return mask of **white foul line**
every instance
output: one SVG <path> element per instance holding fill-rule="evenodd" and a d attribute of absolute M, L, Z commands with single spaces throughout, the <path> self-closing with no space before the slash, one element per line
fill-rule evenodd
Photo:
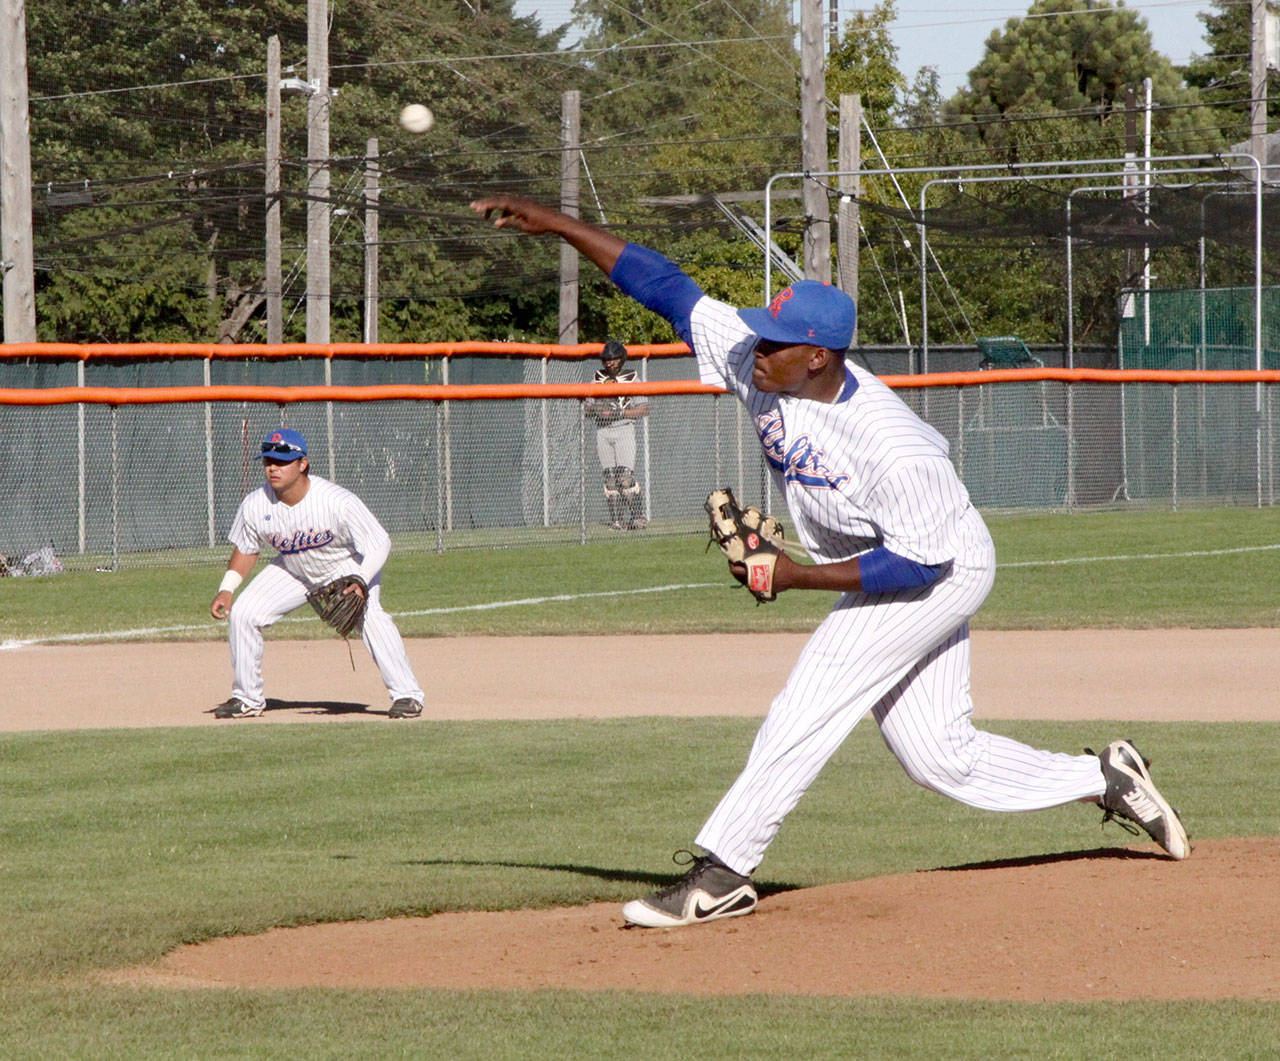
<path fill-rule="evenodd" d="M 395 617 L 414 617 L 449 614 L 589 599 L 648 594 L 693 589 L 723 587 L 725 582 L 668 585 L 635 589 L 566 594 L 390 613 Z M 1080 557 L 1051 560 L 1022 561 L 996 564 L 998 569 L 1056 566 L 1102 562 L 1178 559 L 1196 557 L 1231 555 L 1253 552 L 1280 550 L 1280 543 L 1256 546 L 1164 553 Z M 132 629 L 123 631 L 56 635 L 46 638 L 0 640 L 0 651 L 47 644 L 127 640 L 157 635 L 217 629 L 220 624 L 202 624 Z M 282 619 L 282 623 L 317 622 L 318 618 L 306 616 Z"/>
<path fill-rule="evenodd" d="M 1004 563 L 998 564 L 997 568 L 1009 568 L 1051 566 L 1111 561 L 1155 560 L 1227 555 L 1280 549 L 1280 544 L 1209 550 L 1186 551 L 1177 553 L 1146 554 L 1082 557 L 1052 560 L 1040 560 Z"/>
<path fill-rule="evenodd" d="M 411 617 L 447 614 L 597 598 L 647 594 L 722 586 L 724 582 L 708 583 L 676 584 L 635 589 L 566 594 L 390 613 L 394 617 Z M 111 632 L 54 635 L 46 638 L 10 639 L 0 642 L 0 651 L 46 644 L 125 640 L 155 635 L 216 629 L 222 624 L 206 623 L 202 624 L 144 628 Z M 318 616 L 302 616 L 282 619 L 280 623 L 300 623 L 319 622 Z"/>

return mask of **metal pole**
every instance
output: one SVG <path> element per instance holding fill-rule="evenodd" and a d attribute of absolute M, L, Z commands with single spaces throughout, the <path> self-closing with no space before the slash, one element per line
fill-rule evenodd
<path fill-rule="evenodd" d="M 579 450 L 579 512 L 580 535 L 579 543 L 585 545 L 587 539 L 586 518 L 586 463 L 585 420 L 580 403 L 578 420 Z"/>
<path fill-rule="evenodd" d="M 644 488 L 645 510 L 644 515 L 647 520 L 652 520 L 652 494 L 650 461 L 651 457 L 649 428 L 650 424 L 650 416 L 644 416 L 641 421 L 642 439 L 642 445 L 644 460 Z M 642 382 L 648 382 L 648 372 L 649 358 L 642 360 L 640 377 Z"/>
<path fill-rule="evenodd" d="M 206 479 L 207 514 L 207 530 L 208 544 L 211 549 L 216 543 L 214 480 L 213 459 L 212 418 L 212 403 L 206 402 L 204 405 L 206 461 L 205 475 Z M 210 358 L 206 357 L 203 363 L 203 380 L 206 387 L 210 387 L 211 381 Z"/>
<path fill-rule="evenodd" d="M 325 402 L 328 461 L 327 459 L 328 476 L 332 482 L 336 479 L 336 466 L 335 441 L 333 415 L 333 404 L 330 400 Z M 326 358 L 324 362 L 324 379 L 326 387 L 332 387 L 332 358 Z"/>
<path fill-rule="evenodd" d="M 78 510 L 79 554 L 85 554 L 87 546 L 87 487 L 85 405 L 78 402 L 77 407 L 77 457 L 78 479 Z M 85 373 L 84 360 L 77 362 L 77 386 L 82 389 L 85 385 Z"/>
<path fill-rule="evenodd" d="M 1260 372 L 1263 365 L 1262 334 L 1262 281 L 1263 169 L 1261 160 L 1255 157 L 1255 237 L 1254 320 L 1254 368 Z M 1255 384 L 1255 436 L 1257 479 L 1257 505 L 1261 508 L 1263 500 L 1263 479 L 1262 391 L 1263 384 L 1259 382 Z"/>
<path fill-rule="evenodd" d="M 550 481 L 548 423 L 549 419 L 548 399 L 539 399 L 541 428 L 542 502 L 544 528 L 550 526 Z M 545 386 L 548 381 L 548 359 L 545 355 L 541 361 L 541 383 Z"/>
<path fill-rule="evenodd" d="M 1069 192 L 1065 208 L 1066 230 L 1065 237 L 1066 287 L 1066 304 L 1067 315 L 1066 323 L 1067 335 L 1066 368 L 1074 368 L 1073 294 L 1072 221 L 1072 199 Z"/>
<path fill-rule="evenodd" d="M 112 558 L 111 571 L 117 571 L 119 566 L 118 486 L 119 470 L 118 453 L 118 431 L 117 427 L 118 409 L 112 404 L 110 412 L 111 452 L 111 496 Z"/>
<path fill-rule="evenodd" d="M 437 554 L 445 552 L 444 539 L 445 509 L 444 498 L 445 467 L 444 469 L 443 425 L 442 408 L 445 403 L 436 403 L 435 410 L 436 442 L 435 450 L 436 466 L 436 543 Z"/>
<path fill-rule="evenodd" d="M 281 97 L 280 92 L 281 70 L 280 41 L 276 35 L 268 39 L 266 114 L 265 229 L 265 261 L 264 292 L 266 304 L 267 342 L 275 344 L 283 341 L 281 221 Z"/>
<path fill-rule="evenodd" d="M 378 343 L 379 221 L 380 178 L 379 141 L 375 136 L 367 140 L 365 185 L 364 236 L 364 343 L 369 344 Z"/>
<path fill-rule="evenodd" d="M 450 403 L 446 399 L 440 405 L 443 434 L 443 471 L 444 475 L 442 488 L 444 497 L 444 524 L 446 529 L 451 531 L 453 527 L 452 502 L 451 441 L 450 418 Z M 447 386 L 450 381 L 450 362 L 447 356 L 442 359 L 442 383 Z"/>
<path fill-rule="evenodd" d="M 1144 226 L 1150 225 L 1151 158 L 1152 134 L 1152 79 L 1148 77 L 1143 80 L 1145 98 L 1144 155 L 1143 166 L 1144 180 L 1143 203 Z M 1151 341 L 1150 320 L 1151 256 L 1150 244 L 1144 241 L 1143 248 L 1144 335 L 1145 344 L 1149 349 Z"/>

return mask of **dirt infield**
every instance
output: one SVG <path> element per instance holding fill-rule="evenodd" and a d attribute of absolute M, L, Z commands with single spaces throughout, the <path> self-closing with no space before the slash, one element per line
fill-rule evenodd
<path fill-rule="evenodd" d="M 702 994 L 908 995 L 1037 1001 L 1123 999 L 1280 999 L 1280 918 L 1271 897 L 1280 867 L 1280 840 L 1259 838 L 1202 841 L 1187 862 L 1173 863 L 1147 843 L 934 870 L 767 895 L 753 916 L 680 931 L 625 929 L 614 904 L 541 911 L 476 913 L 287 929 L 179 948 L 154 966 L 105 974 L 113 982 L 190 987 L 393 987 L 614 989 Z M 408 643 L 413 666 L 432 691 L 425 718 L 457 719 L 740 714 L 744 707 L 722 689 L 762 689 L 759 714 L 786 677 L 803 635 L 419 640 Z M 225 644 L 29 647 L 0 652 L 6 679 L 0 699 L 0 731 L 174 725 L 253 726 L 278 723 L 386 724 L 386 696 L 367 656 L 358 648 L 354 672 L 344 649 L 331 641 L 271 642 L 267 655 L 269 710 L 261 719 L 219 723 L 208 712 L 226 693 L 229 671 Z M 973 689 L 978 718 L 1193 720 L 1280 720 L 1280 630 L 1103 632 L 975 633 Z M 604 652 L 618 663 L 617 687 L 635 690 L 632 699 L 603 701 L 583 661 Z"/>

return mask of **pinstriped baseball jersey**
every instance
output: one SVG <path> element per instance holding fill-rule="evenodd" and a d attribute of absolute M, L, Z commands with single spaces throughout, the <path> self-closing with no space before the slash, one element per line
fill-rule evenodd
<path fill-rule="evenodd" d="M 880 546 L 919 564 L 948 565 L 945 576 L 926 588 L 888 594 L 844 593 L 810 640 L 757 734 L 747 765 L 698 833 L 695 842 L 741 875 L 753 872 L 787 816 L 860 718 L 873 711 L 887 745 L 915 782 L 972 806 L 1001 811 L 1033 810 L 1099 796 L 1104 786 L 1097 757 L 1050 753 L 974 728 L 969 690 L 969 619 L 985 598 L 994 578 L 994 551 L 988 531 L 949 461 L 947 442 L 870 373 L 846 362 L 844 387 L 831 404 L 757 390 L 752 383 L 756 337 L 733 308 L 704 296 L 691 306 L 689 330 L 703 382 L 723 386 L 739 398 L 751 415 L 774 481 L 783 493 L 800 540 L 818 563 L 843 561 Z"/>
<path fill-rule="evenodd" d="M 263 707 L 265 698 L 261 663 L 264 649 L 263 629 L 305 603 L 308 592 L 344 574 L 359 574 L 368 584 L 367 606 L 361 636 L 393 701 L 405 698 L 421 703 L 425 695 L 413 673 L 400 632 L 381 604 L 381 571 L 390 551 L 390 538 L 380 523 L 356 494 L 319 476 L 309 475 L 307 493 L 292 507 L 279 500 L 268 483 L 241 501 L 228 538 L 241 553 L 255 555 L 269 549 L 277 554 L 242 590 L 230 610 L 228 633 L 232 657 L 233 695 L 251 707 Z"/>
<path fill-rule="evenodd" d="M 349 490 L 312 473 L 308 491 L 296 505 L 290 506 L 278 500 L 269 483 L 243 498 L 227 539 L 244 554 L 257 554 L 268 548 L 277 553 L 277 563 L 312 590 L 344 574 L 358 574 L 370 583 L 380 571 L 390 551 L 390 539 L 382 525 L 359 498 Z"/>
<path fill-rule="evenodd" d="M 784 496 L 801 542 L 818 562 L 842 561 L 879 545 L 918 563 L 934 565 L 961 558 L 971 537 L 962 525 L 971 501 L 954 470 L 943 435 L 917 417 L 888 387 L 866 370 L 846 362 L 846 384 L 837 402 L 828 404 L 757 390 L 752 384 L 754 336 L 732 307 L 704 296 L 693 308 L 691 324 L 702 382 L 722 386 L 736 394 L 749 410 L 775 483 Z"/>

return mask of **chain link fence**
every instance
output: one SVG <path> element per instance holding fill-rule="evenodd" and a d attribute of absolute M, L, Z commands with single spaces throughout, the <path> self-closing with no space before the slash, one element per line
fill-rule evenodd
<path fill-rule="evenodd" d="M 256 402 L 234 401 L 88 404 L 0 403 L 0 554 L 16 559 L 49 545 L 68 569 L 223 562 L 229 548 L 224 539 L 241 498 L 262 484 L 258 445 L 270 429 L 287 424 L 309 440 L 312 471 L 356 491 L 395 537 L 397 549 L 443 550 L 624 539 L 630 535 L 685 534 L 704 530 L 703 500 L 710 489 L 729 484 L 742 499 L 779 513 L 783 506 L 760 454 L 753 426 L 736 400 L 722 394 L 663 394 L 650 397 L 650 415 L 636 422 L 634 481 L 643 527 L 615 530 L 592 421 L 585 417 L 582 398 Z M 1003 380 L 974 385 L 915 386 L 898 391 L 913 409 L 947 436 L 953 460 L 978 507 L 989 510 L 1065 510 L 1097 506 L 1270 505 L 1275 503 L 1277 418 L 1271 382 L 1164 383 Z M 583 381 L 583 365 L 525 364 L 531 382 Z M 649 382 L 688 376 L 688 364 L 658 361 L 647 365 Z"/>

